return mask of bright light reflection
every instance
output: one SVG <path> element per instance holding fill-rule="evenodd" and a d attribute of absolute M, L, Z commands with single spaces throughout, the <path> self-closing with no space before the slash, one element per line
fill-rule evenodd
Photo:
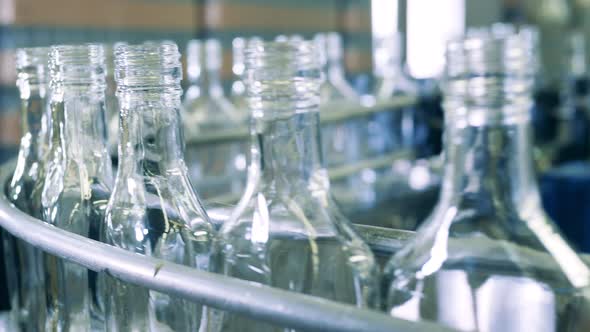
<path fill-rule="evenodd" d="M 412 76 L 416 78 L 431 78 L 439 76 L 442 72 L 445 63 L 444 58 L 445 48 L 446 42 L 450 39 L 463 34 L 465 26 L 465 0 L 413 0 L 407 2 L 407 62 L 409 71 Z"/>
<path fill-rule="evenodd" d="M 398 20 L 398 0 L 371 0 L 371 19 L 373 38 L 388 37 L 397 32 Z"/>

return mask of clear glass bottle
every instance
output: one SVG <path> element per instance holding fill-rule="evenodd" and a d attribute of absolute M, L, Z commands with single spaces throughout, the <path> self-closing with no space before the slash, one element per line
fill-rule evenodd
<path fill-rule="evenodd" d="M 106 227 L 103 240 L 107 243 L 126 250 L 209 271 L 212 254 L 213 228 L 197 194 L 192 189 L 183 155 L 183 141 L 180 115 L 182 91 L 180 85 L 182 75 L 179 52 L 176 44 L 169 42 L 152 42 L 139 45 L 119 45 L 115 51 L 117 90 L 120 108 L 119 166 L 115 186 L 106 210 Z M 108 278 L 105 293 L 107 330 L 112 331 L 198 331 L 203 307 L 185 300 Z"/>
<path fill-rule="evenodd" d="M 321 85 L 320 90 L 320 95 L 321 103 L 343 101 L 359 103 L 359 96 L 346 79 L 343 64 L 343 48 L 341 36 L 337 32 L 318 33 L 314 38 L 319 57 L 319 62 L 323 72 L 326 76 Z"/>
<path fill-rule="evenodd" d="M 245 69 L 244 58 L 244 50 L 246 43 L 246 39 L 239 37 L 232 40 L 232 71 L 234 80 L 231 85 L 230 98 L 233 104 L 239 112 L 248 112 L 247 106 L 245 85 L 242 78 Z"/>
<path fill-rule="evenodd" d="M 7 185 L 6 192 L 8 200 L 20 210 L 39 219 L 41 211 L 39 199 L 31 199 L 40 192 L 38 184 L 44 175 L 44 157 L 47 152 L 48 144 L 47 126 L 46 122 L 48 117 L 48 60 L 49 48 L 22 48 L 16 51 L 17 85 L 19 89 L 21 101 L 21 125 L 22 134 L 15 172 Z M 45 301 L 41 252 L 35 248 L 3 231 L 3 239 L 5 251 L 5 260 L 7 264 L 7 278 L 11 295 L 12 312 L 15 320 L 20 322 L 21 331 L 41 331 L 44 327 Z"/>
<path fill-rule="evenodd" d="M 251 161 L 248 171 L 248 182 L 245 192 L 231 216 L 220 231 L 221 254 L 223 258 L 221 272 L 226 275 L 284 289 L 348 303 L 361 307 L 374 307 L 378 300 L 378 272 L 371 250 L 356 234 L 331 199 L 328 174 L 322 163 L 318 112 L 320 73 L 313 42 L 252 42 L 246 48 L 246 83 L 251 114 Z M 222 331 L 284 331 L 282 329 L 227 313 L 223 318 Z"/>
<path fill-rule="evenodd" d="M 368 130 L 372 119 L 355 117 L 331 122 L 330 118 L 336 114 L 340 116 L 344 113 L 360 108 L 359 96 L 346 80 L 343 62 L 343 48 L 341 36 L 335 32 L 315 34 L 314 41 L 318 56 L 318 60 L 323 77 L 320 87 L 320 116 L 324 121 L 321 128 L 322 132 L 322 148 L 326 165 L 331 168 L 346 167 L 366 159 L 366 153 L 368 149 Z M 353 174 L 341 178 L 331 183 L 336 200 L 348 209 L 356 210 L 358 205 L 372 204 L 374 197 L 372 185 L 365 183 L 359 174 Z"/>
<path fill-rule="evenodd" d="M 353 88 L 347 82 L 343 66 L 343 49 L 341 37 L 338 33 L 333 32 L 329 33 L 319 33 L 314 38 L 315 46 L 317 50 L 321 70 L 324 77 L 320 86 L 320 99 L 322 117 L 329 117 L 329 113 L 338 113 L 359 105 L 359 96 Z M 358 121 L 353 122 L 347 121 L 341 121 L 334 123 L 328 123 L 322 127 L 322 132 L 325 138 L 323 142 L 323 150 L 328 167 L 335 167 L 353 163 L 362 159 L 362 146 L 361 128 L 357 125 Z"/>
<path fill-rule="evenodd" d="M 374 95 L 377 100 L 390 100 L 402 96 L 411 95 L 416 96 L 418 92 L 416 85 L 408 79 L 404 72 L 402 59 L 403 39 L 400 33 L 373 39 L 373 70 L 376 81 Z M 391 151 L 391 149 L 414 147 L 417 145 L 416 136 L 420 134 L 418 131 L 416 117 L 417 110 L 412 107 L 402 108 L 402 109 L 380 115 L 383 118 L 376 121 L 379 123 L 386 123 L 393 124 L 393 128 L 385 128 L 381 125 L 382 132 L 375 134 L 375 141 L 381 141 L 383 146 L 380 150 Z"/>
<path fill-rule="evenodd" d="M 93 239 L 98 240 L 104 217 L 104 212 L 111 189 L 113 179 L 111 162 L 107 149 L 105 114 L 105 63 L 103 46 L 98 44 L 88 44 L 72 46 L 53 46 L 50 53 L 51 95 L 50 105 L 51 111 L 51 138 L 46 170 L 47 174 L 43 187 L 42 200 L 42 216 L 44 221 L 64 230 Z M 97 276 L 81 266 L 45 254 L 45 264 L 47 319 L 45 331 L 90 331 L 91 323 L 101 325 L 102 313 L 97 291 Z"/>
<path fill-rule="evenodd" d="M 183 104 L 183 112 L 184 132 L 187 140 L 186 161 L 189 168 L 189 174 L 192 181 L 206 200 L 211 199 L 215 200 L 220 196 L 232 195 L 237 196 L 243 190 L 245 173 L 245 149 L 243 143 L 231 138 L 236 129 L 244 125 L 247 117 L 245 112 L 240 112 L 224 95 L 220 79 L 220 72 L 222 61 L 221 45 L 219 41 L 214 39 L 202 40 L 191 40 L 187 46 L 187 72 L 190 85 L 187 90 Z M 215 145 L 205 139 L 212 136 L 223 137 L 227 139 L 215 140 Z"/>
<path fill-rule="evenodd" d="M 542 209 L 533 169 L 530 121 L 531 95 L 534 73 L 532 48 L 521 35 L 489 36 L 472 37 L 448 43 L 446 79 L 443 85 L 445 96 L 445 170 L 439 201 L 430 216 L 418 230 L 415 238 L 392 258 L 385 269 L 386 283 L 390 285 L 387 306 L 391 315 L 411 320 L 431 320 L 461 330 L 502 331 L 585 331 L 590 328 L 584 320 L 589 309 L 587 298 L 590 275 L 588 268 L 561 236 Z"/>
<path fill-rule="evenodd" d="M 118 124 L 119 120 L 118 113 L 119 108 L 116 96 L 116 83 L 114 77 L 114 49 L 120 42 L 112 44 L 105 44 L 106 84 L 105 100 L 107 113 L 106 116 L 106 120 L 108 132 L 108 144 L 109 152 L 112 156 L 116 154 L 118 143 L 118 133 L 119 129 Z"/>

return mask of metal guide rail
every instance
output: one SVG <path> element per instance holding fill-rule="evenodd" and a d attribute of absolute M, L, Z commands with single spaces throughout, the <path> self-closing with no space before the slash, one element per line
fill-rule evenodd
<path fill-rule="evenodd" d="M 452 331 L 441 326 L 426 322 L 412 322 L 393 318 L 381 312 L 357 308 L 353 306 L 306 295 L 291 292 L 200 270 L 133 253 L 62 230 L 29 216 L 13 207 L 2 192 L 0 196 L 0 226 L 13 235 L 49 253 L 84 266 L 92 270 L 106 273 L 124 281 L 221 309 L 279 325 L 306 331 L 344 331 L 401 332 Z M 411 236 L 411 232 L 382 229 L 368 226 L 357 227 L 378 250 L 395 251 Z M 0 166 L 0 183 L 4 185 L 13 171 L 14 163 L 10 162 Z"/>

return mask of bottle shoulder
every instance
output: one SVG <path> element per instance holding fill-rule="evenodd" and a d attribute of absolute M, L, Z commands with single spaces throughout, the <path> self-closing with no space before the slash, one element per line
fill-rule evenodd
<path fill-rule="evenodd" d="M 264 247 L 268 249 L 273 241 L 283 239 L 294 241 L 322 242 L 336 244 L 342 248 L 349 255 L 369 264 L 374 264 L 374 258 L 370 249 L 351 227 L 349 222 L 333 205 L 331 201 L 327 204 L 311 199 L 302 200 L 268 194 L 257 194 L 241 208 L 237 208 L 223 226 L 220 232 L 221 242 L 230 245 L 248 239 L 247 245 L 253 247 Z"/>
<path fill-rule="evenodd" d="M 481 268 L 492 276 L 497 270 L 501 274 L 520 275 L 536 279 L 545 280 L 550 284 L 568 285 L 574 288 L 589 282 L 580 280 L 579 276 L 589 276 L 587 267 L 559 234 L 550 221 L 543 214 L 529 215 L 530 220 L 522 220 L 517 214 L 499 213 L 490 214 L 478 209 L 455 209 L 451 207 L 442 210 L 438 205 L 432 214 L 418 230 L 415 238 L 405 247 L 393 256 L 386 265 L 385 274 L 392 279 L 396 279 L 403 275 L 419 279 L 431 274 L 436 274 L 449 269 L 463 270 L 468 274 Z M 554 245 L 557 240 L 562 246 Z"/>

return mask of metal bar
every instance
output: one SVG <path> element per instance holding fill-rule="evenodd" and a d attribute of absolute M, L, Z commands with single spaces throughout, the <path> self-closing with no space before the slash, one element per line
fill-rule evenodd
<path fill-rule="evenodd" d="M 410 332 L 433 331 L 451 331 L 441 326 L 423 322 L 416 323 L 393 318 L 385 314 L 306 295 L 298 294 L 258 284 L 207 272 L 133 253 L 85 238 L 62 230 L 31 217 L 21 212 L 8 203 L 4 195 L 0 195 L 0 226 L 15 236 L 47 252 L 67 260 L 72 261 L 96 271 L 104 272 L 124 281 L 188 299 L 210 306 L 283 326 L 309 331 L 370 331 L 379 332 L 406 331 Z M 8 173 L 5 166 L 0 174 L 0 183 L 4 184 Z"/>

